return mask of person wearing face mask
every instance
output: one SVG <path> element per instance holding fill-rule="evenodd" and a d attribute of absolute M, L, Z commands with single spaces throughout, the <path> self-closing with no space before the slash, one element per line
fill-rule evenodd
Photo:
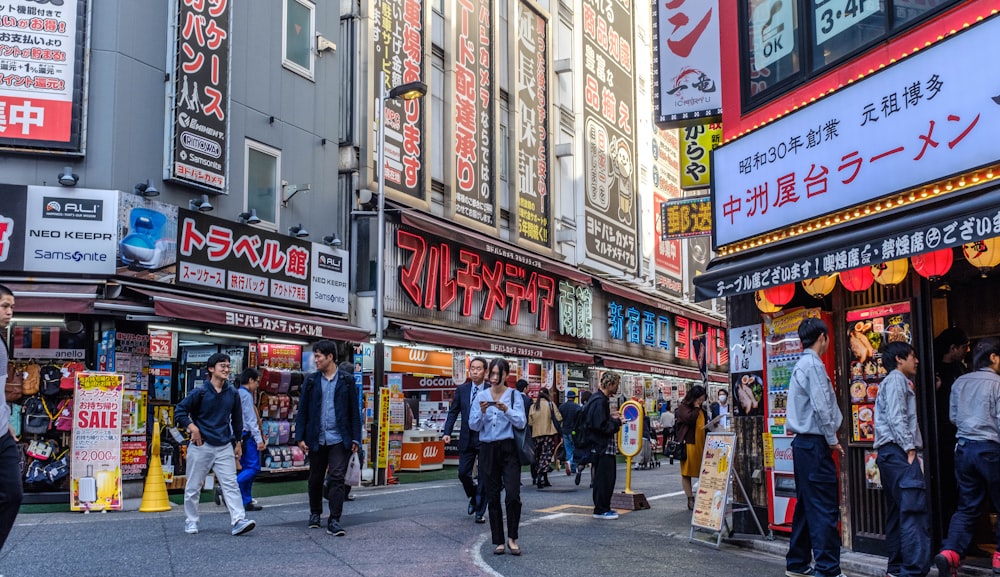
<path fill-rule="evenodd" d="M 731 407 L 728 403 L 728 392 L 724 389 L 717 392 L 717 402 L 711 403 L 711 416 L 713 420 L 717 420 L 718 425 L 716 430 L 728 430 L 730 426 Z"/>

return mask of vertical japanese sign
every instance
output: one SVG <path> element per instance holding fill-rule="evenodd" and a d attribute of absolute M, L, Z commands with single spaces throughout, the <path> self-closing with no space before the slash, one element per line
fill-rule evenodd
<path fill-rule="evenodd" d="M 167 132 L 169 136 L 167 155 L 169 178 L 216 192 L 224 193 L 228 191 L 227 173 L 228 169 L 229 97 L 231 11 L 226 0 L 178 0 L 174 26 L 176 33 L 173 64 L 168 85 L 168 97 Z"/>
<path fill-rule="evenodd" d="M 586 190 L 585 199 L 586 253 L 589 258 L 629 273 L 637 273 L 639 248 L 636 230 L 634 123 L 633 40 L 632 0 L 583 0 L 584 108 Z"/>
<path fill-rule="evenodd" d="M 84 121 L 83 103 L 85 90 L 86 20 L 86 0 L 73 0 L 48 3 L 29 0 L 10 0 L 0 5 L 0 129 L 0 147 L 82 152 L 83 146 L 82 137 Z"/>
<path fill-rule="evenodd" d="M 517 179 L 516 184 L 518 239 L 544 246 L 550 247 L 550 179 L 549 172 L 550 126 L 548 110 L 549 93 L 548 70 L 548 20 L 534 5 L 525 0 L 517 4 L 516 113 Z"/>
<path fill-rule="evenodd" d="M 654 206 L 658 206 L 662 203 L 680 196 L 681 192 L 679 180 L 679 138 L 676 130 L 655 129 L 652 141 L 653 159 L 652 173 Z M 663 223 L 660 211 L 654 211 L 655 225 L 655 273 L 657 290 L 678 297 L 683 294 L 682 243 L 676 240 L 662 240 Z"/>
<path fill-rule="evenodd" d="M 425 0 L 374 0 L 373 23 L 374 76 L 373 81 L 376 96 L 395 87 L 425 79 L 425 54 L 427 39 L 426 35 Z M 427 156 L 425 142 L 426 112 L 420 97 L 412 100 L 386 100 L 384 112 L 375 110 L 375 117 L 385 121 L 385 185 L 387 190 L 396 191 L 407 197 L 425 199 L 426 193 Z M 385 73 L 386 85 L 380 86 L 381 73 Z"/>
<path fill-rule="evenodd" d="M 121 414 L 124 383 L 121 375 L 108 373 L 82 372 L 77 374 L 77 381 L 75 390 L 72 441 L 70 503 L 72 510 L 120 510 L 122 506 L 121 443 Z"/>
<path fill-rule="evenodd" d="M 674 126 L 698 120 L 717 119 L 721 117 L 721 91 L 718 84 L 721 77 L 720 33 L 719 24 L 719 0 L 660 0 L 653 2 L 653 42 L 654 60 L 655 118 L 659 124 Z"/>
<path fill-rule="evenodd" d="M 493 157 L 495 150 L 496 116 L 493 32 L 495 16 L 491 0 L 455 0 L 455 25 L 456 34 L 454 70 L 454 172 L 455 198 L 454 213 L 486 228 L 495 228 L 497 212 L 495 170 L 497 159 Z"/>
<path fill-rule="evenodd" d="M 710 183 L 710 152 L 721 145 L 722 135 L 722 125 L 717 123 L 699 124 L 687 126 L 681 129 L 682 140 L 680 165 L 683 169 L 681 175 L 681 187 L 685 189 L 708 188 Z"/>

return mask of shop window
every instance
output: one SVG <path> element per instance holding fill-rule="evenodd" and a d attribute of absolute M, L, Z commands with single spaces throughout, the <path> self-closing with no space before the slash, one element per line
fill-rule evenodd
<path fill-rule="evenodd" d="M 849 59 L 955 4 L 961 0 L 740 0 L 739 5 L 741 27 L 741 64 L 744 78 L 750 80 L 744 85 L 743 102 L 745 111 L 761 105 L 827 71 L 832 67 Z"/>
<path fill-rule="evenodd" d="M 276 228 L 277 224 L 280 165 L 281 151 L 253 141 L 247 140 L 245 157 L 247 202 L 246 210 L 255 210 L 263 225 L 269 228 Z"/>
<path fill-rule="evenodd" d="M 290 70 L 309 79 L 313 79 L 314 65 L 313 43 L 315 24 L 315 7 L 313 3 L 307 0 L 284 0 L 283 21 L 283 65 Z"/>

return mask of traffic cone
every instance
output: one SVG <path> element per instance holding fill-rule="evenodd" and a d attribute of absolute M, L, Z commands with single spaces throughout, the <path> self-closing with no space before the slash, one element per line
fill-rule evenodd
<path fill-rule="evenodd" d="M 149 466 L 140 507 L 140 512 L 161 512 L 171 510 L 171 505 L 168 496 L 160 458 L 160 428 L 158 420 L 153 423 L 153 436 L 149 456 Z"/>
<path fill-rule="evenodd" d="M 391 485 L 398 484 L 399 480 L 393 476 L 393 467 L 391 464 L 386 467 L 386 485 Z"/>

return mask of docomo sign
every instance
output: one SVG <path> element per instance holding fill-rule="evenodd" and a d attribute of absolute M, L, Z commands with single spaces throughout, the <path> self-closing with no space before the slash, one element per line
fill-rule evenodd
<path fill-rule="evenodd" d="M 716 246 L 722 246 L 866 202 L 997 161 L 994 136 L 1000 124 L 1000 109 L 991 98 L 998 93 L 994 80 L 969 54 L 991 54 L 1000 52 L 1000 19 L 993 17 L 958 34 L 716 150 L 713 159 L 713 198 Z"/>

